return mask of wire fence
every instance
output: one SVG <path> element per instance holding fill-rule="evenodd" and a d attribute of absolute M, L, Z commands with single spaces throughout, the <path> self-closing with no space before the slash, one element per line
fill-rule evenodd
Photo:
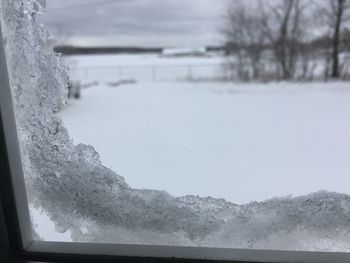
<path fill-rule="evenodd" d="M 223 67 L 219 62 L 215 64 L 197 64 L 175 65 L 143 65 L 121 66 L 88 66 L 74 67 L 70 68 L 71 76 L 76 79 L 83 80 L 125 80 L 146 81 L 156 82 L 161 81 L 177 81 L 186 80 L 191 81 L 209 79 L 215 79 L 224 77 L 225 73 Z"/>

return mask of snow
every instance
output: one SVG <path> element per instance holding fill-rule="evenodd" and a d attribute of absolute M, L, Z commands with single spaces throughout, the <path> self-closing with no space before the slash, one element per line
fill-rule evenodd
<path fill-rule="evenodd" d="M 63 233 L 58 233 L 60 232 L 56 230 L 54 222 L 51 220 L 48 214 L 41 210 L 32 206 L 30 206 L 31 217 L 32 223 L 38 233 L 40 233 L 40 237 L 44 240 L 53 240 L 59 242 L 72 242 L 71 236 L 71 232 L 67 231 Z"/>
<path fill-rule="evenodd" d="M 304 83 L 238 84 L 223 82 L 154 82 L 140 81 L 133 85 L 123 85 L 116 88 L 107 85 L 97 76 L 95 80 L 101 84 L 82 90 L 82 100 L 72 101 L 60 114 L 75 143 L 90 143 L 97 149 L 103 163 L 126 178 L 131 187 L 140 188 L 165 190 L 176 196 L 191 194 L 205 196 L 221 197 L 236 203 L 244 203 L 262 200 L 276 196 L 307 194 L 321 189 L 349 193 L 348 179 L 350 148 L 350 123 L 345 117 L 350 111 L 350 91 L 348 83 Z M 97 64 L 108 59 L 104 56 L 94 58 Z M 167 60 L 168 64 L 178 62 L 176 58 Z M 85 59 L 80 57 L 80 63 L 84 65 Z M 144 58 L 139 56 L 140 63 L 144 63 Z M 112 56 L 117 64 L 119 58 Z M 135 61 L 137 56 L 131 56 L 131 60 Z M 125 56 L 121 61 L 127 61 Z"/>
<path fill-rule="evenodd" d="M 219 184 L 221 197 L 233 192 L 232 200 L 245 202 L 250 198 L 265 198 L 280 194 L 281 190 L 296 193 L 325 187 L 338 191 L 347 190 L 345 174 L 347 170 L 348 123 L 346 118 L 348 93 L 346 84 L 338 83 L 305 85 L 281 84 L 240 86 L 236 84 L 215 83 L 217 71 L 212 71 L 211 82 L 182 83 L 150 83 L 139 79 L 136 85 L 120 86 L 102 84 L 83 91 L 83 99 L 60 111 L 70 132 L 63 125 L 56 113 L 66 98 L 68 80 L 61 58 L 45 47 L 48 33 L 36 23 L 37 15 L 43 12 L 45 0 L 5 0 L 0 2 L 1 21 L 6 51 L 27 191 L 34 228 L 39 236 L 47 241 L 97 242 L 194 246 L 230 247 L 300 250 L 349 251 L 349 238 L 350 195 L 324 191 L 297 197 L 276 198 L 265 201 L 239 205 L 221 199 L 192 196 L 175 197 L 165 191 L 131 188 L 122 177 L 101 164 L 99 153 L 90 145 L 76 143 L 99 131 L 100 142 L 108 142 L 113 149 L 113 159 L 106 154 L 106 145 L 96 143 L 97 150 L 101 145 L 102 160 L 117 170 L 126 169 L 125 164 L 139 171 L 137 182 L 131 173 L 124 176 L 133 184 L 142 183 L 144 187 L 172 190 L 172 185 L 184 188 L 184 192 L 193 194 L 197 190 L 187 188 L 207 185 L 214 197 Z M 159 167 L 154 182 L 149 171 Z M 83 128 L 83 133 L 74 131 L 77 122 Z M 118 144 L 112 145 L 114 138 L 120 140 Z M 75 145 L 68 134 L 73 133 Z M 122 81 L 117 75 L 113 81 Z M 107 116 L 97 115 L 100 110 Z"/>

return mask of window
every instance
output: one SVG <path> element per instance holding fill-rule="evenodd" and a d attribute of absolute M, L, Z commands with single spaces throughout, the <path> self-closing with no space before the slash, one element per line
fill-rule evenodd
<path fill-rule="evenodd" d="M 323 262 L 348 260 L 350 200 L 347 185 L 349 140 L 348 133 L 350 127 L 345 117 L 348 110 L 348 60 L 347 23 L 348 7 L 345 1 L 330 5 L 334 13 L 324 12 L 330 2 L 325 1 L 317 5 L 308 1 L 279 1 L 275 3 L 227 1 L 175 1 L 139 0 L 131 1 L 47 2 L 47 16 L 39 16 L 45 10 L 45 1 L 14 1 L 2 0 L 1 5 L 2 48 L 1 53 L 1 163 L 4 173 L 1 185 L 1 202 L 11 244 L 10 251 L 22 252 L 16 255 L 27 260 L 113 260 L 117 257 L 130 257 L 134 260 L 213 260 L 278 262 L 282 261 Z M 316 13 L 323 11 L 323 28 L 311 24 L 305 30 L 302 25 Z M 41 23 L 56 31 L 56 38 L 48 38 L 48 33 Z M 64 54 L 53 54 L 52 48 Z M 69 72 L 63 65 L 63 61 L 70 67 Z M 85 14 L 92 11 L 88 21 Z M 289 194 L 298 196 L 278 197 Z"/>

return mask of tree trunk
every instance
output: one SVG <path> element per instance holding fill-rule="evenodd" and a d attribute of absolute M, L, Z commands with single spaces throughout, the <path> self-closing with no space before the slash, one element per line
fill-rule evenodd
<path fill-rule="evenodd" d="M 332 45 L 332 70 L 331 77 L 334 78 L 339 78 L 340 76 L 339 63 L 340 40 L 340 32 L 342 19 L 344 8 L 345 0 L 336 0 L 338 1 L 337 6 L 336 19 L 334 27 L 334 31 Z"/>
<path fill-rule="evenodd" d="M 293 8 L 295 1 L 293 0 L 289 0 L 286 4 L 285 11 L 282 23 L 280 29 L 280 34 L 277 45 L 277 51 L 278 55 L 277 56 L 279 61 L 280 61 L 282 72 L 282 76 L 283 80 L 287 80 L 291 78 L 287 63 L 288 50 L 287 49 L 289 38 L 288 40 L 289 22 L 290 18 Z"/>

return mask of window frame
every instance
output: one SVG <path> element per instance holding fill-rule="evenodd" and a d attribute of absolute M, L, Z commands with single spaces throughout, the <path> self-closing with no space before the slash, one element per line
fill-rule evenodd
<path fill-rule="evenodd" d="M 0 29 L 0 152 L 0 237 L 0 263 L 2 258 L 8 262 L 27 262 L 31 261 L 52 262 L 117 262 L 121 261 L 134 262 L 205 262 L 265 262 L 269 263 L 278 262 L 319 262 L 350 262 L 350 253 L 334 252 L 317 252 L 270 250 L 244 249 L 218 248 L 171 246 L 117 244 L 52 242 L 46 241 L 35 241 L 32 235 L 32 231 L 25 185 L 14 113 L 2 33 Z"/>

